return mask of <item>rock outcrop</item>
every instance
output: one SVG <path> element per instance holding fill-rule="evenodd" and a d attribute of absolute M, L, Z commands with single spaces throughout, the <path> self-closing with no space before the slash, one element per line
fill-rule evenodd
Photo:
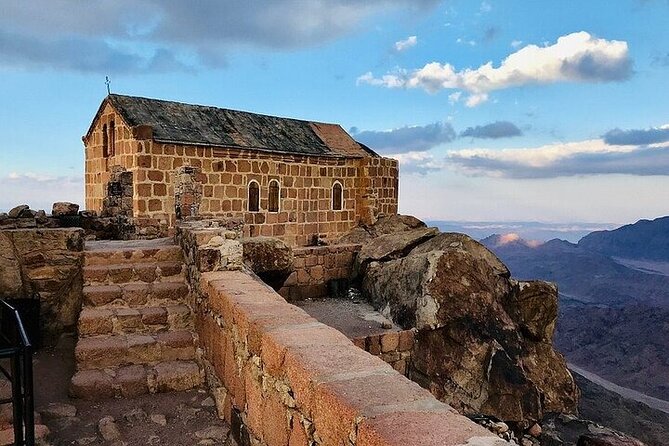
<path fill-rule="evenodd" d="M 294 258 L 292 249 L 282 240 L 275 238 L 262 236 L 258 237 L 245 238 L 240 240 L 243 248 L 243 256 L 244 264 L 266 283 L 274 289 L 278 291 L 283 285 L 293 269 L 293 262 Z"/>
<path fill-rule="evenodd" d="M 518 430 L 527 429 L 549 412 L 576 412 L 578 390 L 562 356 L 551 348 L 557 313 L 557 288 L 547 282 L 519 282 L 511 279 L 508 268 L 484 246 L 463 234 L 444 233 L 413 223 L 409 225 L 390 224 L 380 219 L 382 230 L 365 228 L 371 239 L 363 245 L 357 260 L 357 269 L 363 291 L 377 309 L 403 327 L 418 329 L 410 372 L 412 378 L 429 389 L 436 396 L 466 414 L 487 414 L 512 423 Z M 385 234 L 387 227 L 400 227 L 399 232 Z M 405 217 L 397 216 L 395 222 L 412 221 Z"/>
<path fill-rule="evenodd" d="M 547 417 L 543 422 L 543 431 L 540 438 L 541 446 L 567 446 L 571 445 L 582 446 L 645 446 L 645 443 L 638 440 L 625 434 L 597 424 L 591 421 L 582 419 L 572 415 L 561 414 L 559 415 L 554 414 Z"/>

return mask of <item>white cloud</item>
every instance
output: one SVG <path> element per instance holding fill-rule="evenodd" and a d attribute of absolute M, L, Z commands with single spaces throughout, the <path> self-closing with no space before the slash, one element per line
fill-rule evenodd
<path fill-rule="evenodd" d="M 415 36 L 410 36 L 406 39 L 395 42 L 395 49 L 397 52 L 401 52 L 415 46 L 418 42 L 417 36 L 413 35 Z"/>
<path fill-rule="evenodd" d="M 551 178 L 581 175 L 624 174 L 640 176 L 661 175 L 669 175 L 669 145 L 643 146 L 623 146 L 609 145 L 602 138 L 583 141 L 551 144 L 533 148 L 513 148 L 497 150 L 476 148 L 451 151 L 447 153 L 446 162 L 455 169 L 470 175 L 503 178 Z"/>
<path fill-rule="evenodd" d="M 6 211 L 20 204 L 27 204 L 33 209 L 43 209 L 49 212 L 53 203 L 57 201 L 68 201 L 83 204 L 84 194 L 83 174 L 79 176 L 57 176 L 46 174 L 29 172 L 25 173 L 11 172 L 4 177 L 0 177 L 0 210 Z"/>
<path fill-rule="evenodd" d="M 389 156 L 396 159 L 400 162 L 400 171 L 404 174 L 418 174 L 423 175 L 430 172 L 442 170 L 445 166 L 443 160 L 437 159 L 432 155 L 423 151 L 413 151 L 415 152 L 410 152 L 391 155 Z"/>
<path fill-rule="evenodd" d="M 532 84 L 545 84 L 561 82 L 601 82 L 620 81 L 631 77 L 631 63 L 627 42 L 597 38 L 586 32 L 577 32 L 557 38 L 556 44 L 542 46 L 528 45 L 506 57 L 498 67 L 494 67 L 492 62 L 488 62 L 475 69 L 468 68 L 457 72 L 450 63 L 431 62 L 419 69 L 409 71 L 401 69 L 377 78 L 370 72 L 358 78 L 358 84 L 363 83 L 390 88 L 421 88 L 430 93 L 434 93 L 444 89 L 456 89 L 465 91 L 471 95 L 465 103 L 471 107 L 478 105 L 486 101 L 490 92 L 497 90 Z"/>
<path fill-rule="evenodd" d="M 510 45 L 514 48 L 517 48 L 522 45 L 523 41 L 521 40 L 513 40 Z"/>
<path fill-rule="evenodd" d="M 454 104 L 458 102 L 460 100 L 462 93 L 461 91 L 457 91 L 452 93 L 448 96 L 449 103 Z"/>

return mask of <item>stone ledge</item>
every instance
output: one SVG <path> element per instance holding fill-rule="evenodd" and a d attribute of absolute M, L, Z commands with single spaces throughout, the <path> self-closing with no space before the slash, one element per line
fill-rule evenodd
<path fill-rule="evenodd" d="M 286 302 L 268 287 L 240 270 L 202 273 L 200 283 L 203 298 L 199 327 L 205 358 L 212 363 L 217 377 L 227 389 L 224 413 L 227 418 L 235 413 L 240 414 L 227 421 L 234 423 L 242 422 L 254 441 L 264 445 L 288 445 L 292 438 L 302 438 L 301 445 L 315 440 L 324 444 L 347 444 L 351 441 L 359 446 L 464 445 L 468 444 L 497 445 L 508 444 L 435 399 L 431 394 L 403 376 L 382 360 L 358 348 L 342 333 L 313 319 L 302 310 Z"/>

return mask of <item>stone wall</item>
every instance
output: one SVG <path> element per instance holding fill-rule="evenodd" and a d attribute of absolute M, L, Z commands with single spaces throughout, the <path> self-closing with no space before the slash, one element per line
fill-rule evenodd
<path fill-rule="evenodd" d="M 19 229 L 72 228 L 83 228 L 87 240 L 126 240 L 159 238 L 169 236 L 170 230 L 166 223 L 155 219 L 145 218 L 136 218 L 120 215 L 101 217 L 94 212 L 84 211 L 78 211 L 78 205 L 70 203 L 55 203 L 51 216 L 43 210 L 34 211 L 26 205 L 18 205 L 7 213 L 0 213 L 0 230 Z M 68 208 L 67 212 L 57 211 L 58 205 Z"/>
<path fill-rule="evenodd" d="M 351 229 L 362 219 L 369 219 L 380 213 L 395 213 L 397 209 L 397 184 L 398 168 L 395 160 L 374 157 L 353 159 L 265 154 L 261 152 L 163 144 L 145 140 L 144 151 L 138 155 L 138 166 L 136 176 L 135 214 L 174 222 L 176 218 L 175 205 L 179 204 L 183 213 L 183 203 L 177 203 L 183 196 L 179 179 L 184 165 L 193 168 L 198 173 L 192 178 L 193 189 L 197 189 L 197 212 L 202 217 L 236 217 L 245 219 L 245 236 L 261 235 L 279 237 L 292 246 L 305 246 L 320 238 L 332 240 Z M 257 181 L 260 191 L 260 212 L 248 212 L 248 186 L 251 181 Z M 278 212 L 268 212 L 269 182 L 277 180 L 280 186 L 280 206 Z M 332 187 L 337 180 L 343 185 L 343 210 L 332 210 Z M 379 178 L 367 178 L 375 174 Z"/>
<path fill-rule="evenodd" d="M 408 330 L 394 331 L 355 338 L 351 340 L 355 345 L 375 356 L 379 357 L 387 363 L 391 365 L 394 369 L 403 375 L 408 375 L 412 352 L 415 345 L 415 330 L 410 329 Z"/>
<path fill-rule="evenodd" d="M 103 109 L 99 111 L 96 124 L 89 134 L 83 137 L 85 148 L 85 179 L 86 209 L 101 213 L 109 182 L 112 178 L 114 167 L 121 168 L 131 172 L 136 171 L 136 154 L 143 142 L 138 138 L 142 136 L 141 128 L 131 128 L 124 122 L 122 117 L 107 103 Z M 107 130 L 108 156 L 104 157 L 103 148 L 104 136 L 102 131 L 105 125 Z M 113 149 L 111 146 L 110 129 L 113 120 L 114 126 Z"/>
<path fill-rule="evenodd" d="M 264 284 L 242 271 L 203 272 L 199 283 L 201 299 L 196 311 L 196 323 L 209 383 L 213 387 L 218 410 L 231 425 L 233 434 L 240 445 L 307 446 L 316 444 L 369 446 L 458 445 L 468 444 L 497 445 L 508 444 L 435 399 L 431 394 L 403 376 L 382 360 L 358 348 L 340 332 L 316 321 L 300 309 L 288 303 Z"/>
<path fill-rule="evenodd" d="M 43 339 L 45 343 L 56 342 L 58 334 L 67 331 L 74 331 L 81 306 L 82 296 L 82 266 L 84 239 L 83 229 L 64 228 L 62 229 L 24 229 L 0 231 L 0 297 L 4 299 L 32 299 L 38 292 L 40 299 L 40 316 Z"/>
<path fill-rule="evenodd" d="M 328 282 L 335 280 L 344 280 L 345 289 L 351 275 L 355 256 L 361 245 L 348 244 L 325 246 L 300 248 L 293 249 L 294 260 L 293 265 L 294 270 L 287 279 L 278 293 L 287 299 L 293 301 L 308 298 L 314 298 L 327 297 L 330 293 Z"/>

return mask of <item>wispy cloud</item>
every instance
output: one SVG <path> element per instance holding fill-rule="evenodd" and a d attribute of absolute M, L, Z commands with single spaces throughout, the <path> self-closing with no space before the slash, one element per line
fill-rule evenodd
<path fill-rule="evenodd" d="M 468 149 L 451 151 L 446 155 L 445 163 L 453 168 L 470 175 L 504 178 L 553 178 L 585 175 L 624 174 L 641 176 L 658 175 L 669 175 L 669 145 L 656 147 L 640 146 L 613 146 L 600 139 L 552 144 L 534 148 L 520 148 L 496 150 L 488 149 Z"/>
<path fill-rule="evenodd" d="M 392 88 L 420 88 L 430 93 L 434 93 L 446 89 L 456 89 L 470 93 L 465 105 L 473 107 L 485 102 L 492 91 L 533 84 L 546 84 L 562 82 L 604 82 L 621 81 L 629 78 L 632 74 L 632 63 L 626 42 L 595 37 L 586 32 L 579 32 L 559 37 L 555 44 L 543 46 L 528 45 L 513 53 L 503 60 L 497 68 L 490 61 L 475 69 L 468 68 L 458 72 L 450 63 L 431 62 L 416 70 L 398 69 L 379 78 L 368 72 L 358 78 L 358 84 L 367 84 Z"/>
<path fill-rule="evenodd" d="M 397 41 L 394 46 L 396 51 L 398 52 L 402 52 L 411 48 L 417 45 L 418 41 L 417 36 L 413 35 L 415 36 L 410 36 L 403 40 Z"/>
<path fill-rule="evenodd" d="M 438 122 L 422 126 L 406 126 L 388 130 L 380 131 L 360 131 L 355 127 L 351 129 L 352 136 L 357 140 L 380 152 L 396 154 L 411 152 L 426 151 L 438 145 L 450 142 L 457 136 L 452 126 L 449 123 Z"/>
<path fill-rule="evenodd" d="M 254 0 L 252 8 L 245 2 L 202 0 L 196 2 L 141 0 L 115 0 L 111 2 L 78 2 L 59 0 L 31 0 L 29 7 L 24 0 L 3 0 L 0 18 L 0 67 L 41 68 L 56 68 L 83 72 L 122 73 L 138 73 L 183 70 L 204 66 L 217 68 L 225 65 L 227 51 L 242 44 L 281 50 L 306 47 L 328 41 L 359 29 L 364 20 L 376 14 L 399 9 L 409 14 L 421 13 L 436 6 L 440 0 L 322 0 L 307 2 L 300 0 Z"/>
<path fill-rule="evenodd" d="M 13 172 L 0 178 L 0 210 L 6 211 L 19 204 L 27 204 L 34 209 L 43 209 L 49 212 L 53 203 L 57 201 L 68 201 L 83 204 L 84 192 L 83 174 L 79 176 L 57 176 L 46 174 L 27 172 L 21 173 Z"/>
<path fill-rule="evenodd" d="M 508 121 L 497 121 L 492 123 L 481 126 L 469 127 L 459 134 L 462 137 L 466 137 L 488 139 L 498 139 L 518 136 L 522 135 L 522 131 L 514 124 Z"/>
<path fill-rule="evenodd" d="M 436 159 L 432 154 L 420 151 L 418 152 L 410 152 L 393 155 L 393 157 L 399 161 L 400 169 L 403 174 L 414 174 L 423 175 L 444 169 L 445 165 L 444 161 L 440 159 Z"/>

